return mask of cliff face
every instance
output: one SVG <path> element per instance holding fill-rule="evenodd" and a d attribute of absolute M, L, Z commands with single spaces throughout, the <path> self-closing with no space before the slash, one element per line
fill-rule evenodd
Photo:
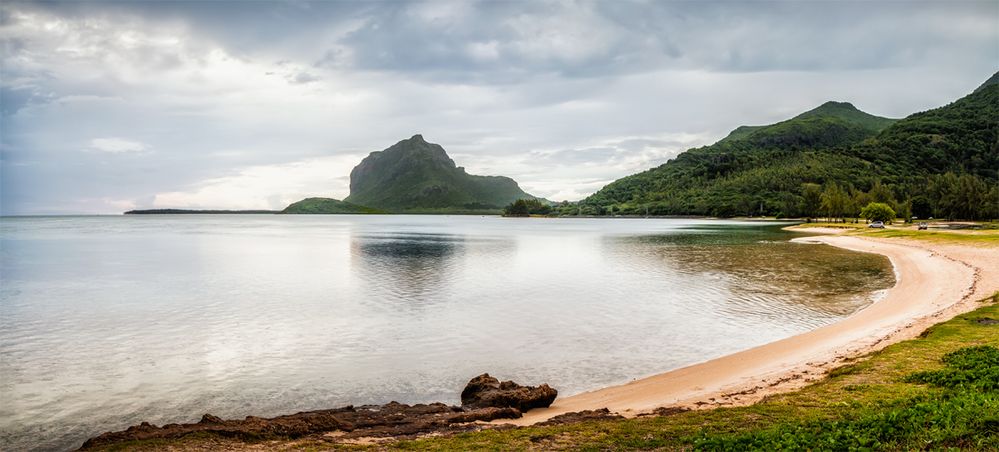
<path fill-rule="evenodd" d="M 467 210 L 493 210 L 498 209 L 518 199 L 533 197 L 521 190 L 517 183 L 508 177 L 469 175 L 451 159 L 440 145 L 425 141 L 421 135 L 416 135 L 381 151 L 373 152 L 352 170 L 350 176 L 350 195 L 343 201 L 375 208 L 393 211 L 410 211 L 444 209 Z"/>

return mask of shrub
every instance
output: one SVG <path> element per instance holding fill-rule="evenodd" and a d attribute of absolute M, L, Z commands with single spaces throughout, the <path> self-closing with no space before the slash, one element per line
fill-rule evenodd
<path fill-rule="evenodd" d="M 896 213 L 888 204 L 876 202 L 871 202 L 862 209 L 860 213 L 861 217 L 865 218 L 870 221 L 880 221 L 888 223 L 896 217 Z"/>

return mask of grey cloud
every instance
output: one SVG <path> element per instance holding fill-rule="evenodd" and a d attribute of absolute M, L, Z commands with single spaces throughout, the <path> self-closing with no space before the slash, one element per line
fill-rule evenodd
<path fill-rule="evenodd" d="M 707 144 L 740 124 L 771 123 L 833 99 L 848 100 L 875 114 L 895 117 L 937 106 L 966 94 L 999 66 L 999 13 L 994 2 L 673 2 L 609 1 L 557 2 L 242 2 L 228 1 L 0 3 L 0 33 L 3 63 L 0 67 L 0 209 L 5 213 L 102 211 L 85 200 L 127 200 L 146 206 L 157 193 L 178 191 L 252 167 L 274 167 L 326 156 L 363 155 L 418 132 L 442 144 L 469 172 L 511 175 L 541 196 L 582 197 L 609 180 L 653 166 L 691 146 Z M 109 153 L 81 152 L 93 139 L 119 137 L 147 144 L 155 152 Z M 17 22 L 28 16 L 59 21 L 65 35 Z M 328 176 L 342 183 L 347 174 L 338 171 Z"/>
<path fill-rule="evenodd" d="M 288 78 L 291 83 L 300 84 L 305 84 L 322 80 L 322 78 L 308 72 L 299 72 L 293 75 Z"/>

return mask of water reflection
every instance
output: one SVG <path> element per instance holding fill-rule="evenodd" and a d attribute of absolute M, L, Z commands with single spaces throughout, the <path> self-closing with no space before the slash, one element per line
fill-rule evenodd
<path fill-rule="evenodd" d="M 680 275 L 686 280 L 682 290 L 715 300 L 702 306 L 715 307 L 722 318 L 735 316 L 771 321 L 789 316 L 801 319 L 811 319 L 816 326 L 851 313 L 870 302 L 869 293 L 887 288 L 894 277 L 886 257 L 873 254 L 847 253 L 827 245 L 802 244 L 776 239 L 773 226 L 737 230 L 723 225 L 713 227 L 686 228 L 684 233 L 607 238 L 608 253 L 632 268 L 662 273 L 667 267 L 671 274 Z"/>
<path fill-rule="evenodd" d="M 358 234 L 351 237 L 351 265 L 363 292 L 367 295 L 362 298 L 362 302 L 377 302 L 383 305 L 386 301 L 393 305 L 384 308 L 413 307 L 444 301 L 444 297 L 440 296 L 444 290 L 448 279 L 452 278 L 455 266 L 460 265 L 465 246 L 463 237 L 449 234 L 410 233 L 406 234 Z"/>

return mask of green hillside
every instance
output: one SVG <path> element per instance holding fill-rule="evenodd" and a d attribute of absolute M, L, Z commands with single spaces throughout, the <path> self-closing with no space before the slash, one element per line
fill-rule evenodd
<path fill-rule="evenodd" d="M 308 198 L 291 204 L 279 213 L 286 214 L 370 214 L 385 213 L 384 211 L 354 204 L 330 198 Z"/>
<path fill-rule="evenodd" d="M 812 110 L 803 113 L 793 118 L 776 124 L 765 126 L 741 126 L 732 131 L 729 135 L 719 142 L 749 139 L 760 145 L 766 145 L 774 139 L 785 136 L 816 140 L 827 138 L 837 140 L 841 138 L 835 135 L 835 129 L 850 129 L 849 133 L 859 136 L 865 136 L 882 131 L 898 120 L 875 116 L 861 111 L 850 103 L 829 101 Z M 813 131 L 822 125 L 828 125 L 830 130 L 828 136 L 818 135 L 810 137 L 801 134 L 810 124 Z M 793 143 L 797 145 L 808 145 L 814 143 L 806 142 Z"/>
<path fill-rule="evenodd" d="M 518 199 L 534 197 L 522 191 L 513 179 L 500 176 L 480 176 L 467 174 L 463 167 L 457 167 L 440 145 L 426 142 L 420 134 L 381 151 L 373 152 L 351 171 L 350 194 L 344 201 L 394 212 L 470 212 L 482 211 L 497 212 L 504 206 Z"/>
<path fill-rule="evenodd" d="M 999 84 L 987 82 L 973 93 L 949 105 L 896 120 L 866 114 L 848 103 L 830 102 L 785 121 L 767 126 L 742 126 L 714 145 L 688 150 L 662 166 L 617 180 L 576 205 L 562 208 L 561 214 L 704 215 L 853 216 L 870 200 L 890 202 L 900 214 L 975 219 L 999 217 L 999 148 L 996 143 L 999 129 Z"/>

